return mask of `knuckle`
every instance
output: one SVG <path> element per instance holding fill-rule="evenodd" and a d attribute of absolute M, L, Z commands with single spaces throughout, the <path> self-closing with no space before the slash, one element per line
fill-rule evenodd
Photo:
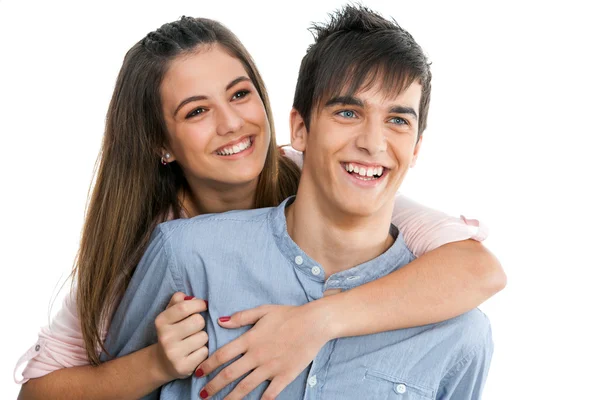
<path fill-rule="evenodd" d="M 229 381 L 233 379 L 235 374 L 233 369 L 229 367 L 227 367 L 221 372 L 222 376 L 225 380 Z"/>
<path fill-rule="evenodd" d="M 168 331 L 166 332 L 163 331 L 158 334 L 158 341 L 164 346 L 168 346 L 172 341 L 172 336 L 171 332 Z"/>
<path fill-rule="evenodd" d="M 273 359 L 264 363 L 265 368 L 270 371 L 277 371 L 281 370 L 281 366 L 279 361 L 277 359 Z"/>
<path fill-rule="evenodd" d="M 201 331 L 199 334 L 200 341 L 204 344 L 205 344 L 208 342 L 209 336 L 208 338 L 208 333 L 205 331 Z"/>
<path fill-rule="evenodd" d="M 253 356 L 259 360 L 263 360 L 268 359 L 268 349 L 267 349 L 260 347 L 258 348 L 253 350 Z M 272 362 L 273 361 L 269 361 L 268 364 L 271 364 Z"/>
<path fill-rule="evenodd" d="M 204 327 L 205 323 L 204 319 L 201 315 L 196 313 L 190 316 L 191 321 L 196 328 L 197 326 L 200 330 L 201 329 Z"/>
<path fill-rule="evenodd" d="M 250 392 L 252 390 L 252 386 L 251 382 L 247 381 L 248 380 L 243 380 L 236 386 L 236 390 L 242 394 L 246 394 Z"/>
<path fill-rule="evenodd" d="M 174 364 L 174 369 L 178 375 L 182 376 L 184 375 L 188 375 L 189 372 L 187 366 L 185 365 L 181 362 L 177 362 L 175 363 Z"/>
<path fill-rule="evenodd" d="M 205 359 L 208 357 L 209 351 L 207 346 L 203 346 L 199 351 L 200 351 L 200 355 Z"/>
<path fill-rule="evenodd" d="M 176 311 L 179 313 L 187 313 L 189 303 L 187 302 L 181 302 L 174 306 Z"/>
<path fill-rule="evenodd" d="M 236 323 L 240 323 L 245 320 L 243 319 L 245 318 L 247 313 L 244 311 L 240 311 L 235 313 L 231 316 L 232 321 L 233 321 Z"/>
<path fill-rule="evenodd" d="M 182 299 L 186 296 L 185 295 L 183 292 L 177 291 L 179 292 L 175 292 L 171 298 L 171 300 L 177 301 L 180 300 L 184 300 Z"/>
<path fill-rule="evenodd" d="M 214 354 L 216 361 L 220 364 L 222 364 L 228 361 L 228 358 L 226 353 L 222 350 L 215 352 Z"/>
<path fill-rule="evenodd" d="M 204 388 L 209 394 L 213 394 L 216 393 L 217 389 L 217 387 L 216 383 L 212 380 L 206 384 Z"/>

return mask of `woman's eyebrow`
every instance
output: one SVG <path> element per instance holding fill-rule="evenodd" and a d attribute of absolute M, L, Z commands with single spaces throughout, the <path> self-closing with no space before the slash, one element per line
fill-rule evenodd
<path fill-rule="evenodd" d="M 208 96 L 202 95 L 195 95 L 197 96 L 192 96 L 185 99 L 178 105 L 173 114 L 174 118 L 175 117 L 177 113 L 182 107 L 191 102 L 195 101 L 206 100 Z M 226 87 L 226 91 L 230 89 L 237 84 L 244 81 L 250 81 L 249 77 L 243 76 L 239 76 L 230 82 Z"/>
<path fill-rule="evenodd" d="M 239 76 L 230 82 L 226 87 L 226 91 L 230 89 L 237 84 L 244 81 L 250 81 L 250 79 L 246 76 Z"/>

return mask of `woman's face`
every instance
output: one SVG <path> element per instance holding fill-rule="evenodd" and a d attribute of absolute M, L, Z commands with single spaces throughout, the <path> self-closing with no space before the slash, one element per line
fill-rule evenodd
<path fill-rule="evenodd" d="M 164 116 L 169 136 L 170 161 L 177 160 L 190 183 L 225 189 L 230 185 L 247 184 L 256 181 L 264 165 L 269 145 L 271 134 L 264 105 L 256 89 L 240 61 L 230 55 L 218 45 L 202 47 L 197 52 L 180 56 L 171 62 L 161 85 L 161 96 Z"/>

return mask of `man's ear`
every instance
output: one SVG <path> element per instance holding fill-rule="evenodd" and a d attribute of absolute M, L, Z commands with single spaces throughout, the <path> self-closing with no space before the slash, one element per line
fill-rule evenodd
<path fill-rule="evenodd" d="M 421 146 L 423 139 L 423 135 L 421 135 L 417 143 L 413 152 L 413 157 L 411 162 L 410 165 L 411 168 L 415 166 L 417 161 Z"/>
<path fill-rule="evenodd" d="M 307 134 L 308 133 L 303 119 L 295 108 L 292 108 L 290 115 L 290 138 L 292 147 L 296 150 L 300 152 L 304 152 L 306 150 Z"/>

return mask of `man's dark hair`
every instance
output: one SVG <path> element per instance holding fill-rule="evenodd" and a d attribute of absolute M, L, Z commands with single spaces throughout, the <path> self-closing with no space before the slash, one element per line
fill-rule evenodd
<path fill-rule="evenodd" d="M 354 95 L 358 90 L 371 88 L 376 83 L 381 83 L 386 96 L 394 97 L 406 89 L 414 82 L 421 83 L 422 89 L 418 119 L 418 139 L 425 130 L 430 99 L 431 85 L 431 76 L 430 65 L 423 51 L 410 34 L 398 25 L 395 20 L 389 20 L 363 6 L 347 5 L 342 9 L 331 14 L 329 23 L 315 24 L 309 29 L 315 38 L 314 44 L 310 45 L 301 63 L 293 105 L 303 119 L 308 131 L 312 112 L 322 106 L 324 102 L 333 97 Z"/>

